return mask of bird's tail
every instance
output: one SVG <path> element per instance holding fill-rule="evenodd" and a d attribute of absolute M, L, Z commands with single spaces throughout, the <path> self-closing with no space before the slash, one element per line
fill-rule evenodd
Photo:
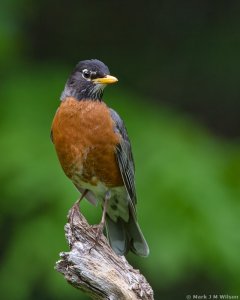
<path fill-rule="evenodd" d="M 134 214 L 130 209 L 129 214 L 129 219 L 127 223 L 119 217 L 115 223 L 107 214 L 106 219 L 106 226 L 109 242 L 112 248 L 116 254 L 121 255 L 126 255 L 129 250 L 137 255 L 142 256 L 148 256 L 149 252 L 149 248 L 141 230 Z"/>

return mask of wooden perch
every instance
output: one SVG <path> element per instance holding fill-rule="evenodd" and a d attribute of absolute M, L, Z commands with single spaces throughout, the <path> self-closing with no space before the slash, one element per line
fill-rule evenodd
<path fill-rule="evenodd" d="M 70 252 L 63 252 L 59 254 L 61 258 L 56 264 L 55 269 L 64 275 L 65 279 L 73 286 L 89 294 L 92 299 L 117 300 L 153 300 L 153 292 L 151 287 L 144 277 L 139 271 L 134 269 L 127 261 L 124 256 L 119 256 L 115 254 L 109 245 L 106 236 L 102 235 L 96 244 L 96 238 L 98 226 L 90 226 L 79 210 L 79 207 L 76 203 L 71 209 L 68 216 L 68 222 L 65 226 L 66 237 L 70 248 Z"/>

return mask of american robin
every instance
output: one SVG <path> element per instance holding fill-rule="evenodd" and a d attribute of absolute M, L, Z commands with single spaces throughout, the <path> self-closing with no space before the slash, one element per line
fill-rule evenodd
<path fill-rule="evenodd" d="M 61 103 L 55 115 L 52 125 L 51 136 L 61 165 L 65 173 L 71 180 L 83 196 L 95 205 L 99 199 L 103 208 L 101 226 L 106 225 L 107 235 L 111 246 L 118 255 L 125 255 L 129 250 L 140 256 L 146 256 L 150 253 L 148 246 L 137 222 L 136 207 L 135 170 L 130 141 L 124 123 L 118 114 L 103 102 L 103 91 L 106 85 L 118 82 L 117 78 L 111 76 L 108 67 L 99 60 L 92 59 L 79 62 L 68 79 L 61 96 Z"/>

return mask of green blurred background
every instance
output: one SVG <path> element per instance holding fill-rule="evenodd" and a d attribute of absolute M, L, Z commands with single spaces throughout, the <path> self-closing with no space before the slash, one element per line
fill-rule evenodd
<path fill-rule="evenodd" d="M 119 78 L 119 83 L 106 89 L 105 100 L 109 106 L 117 110 L 125 121 L 132 143 L 136 165 L 136 181 L 138 196 L 138 212 L 139 220 L 150 246 L 151 252 L 148 258 L 129 256 L 131 263 L 145 275 L 153 287 L 156 300 L 185 299 L 187 294 L 221 294 L 240 295 L 240 202 L 240 143 L 239 138 L 240 114 L 240 58 L 240 1 L 196 1 L 158 0 L 137 2 L 110 0 L 104 1 L 2 0 L 0 6 L 0 107 L 1 111 L 0 126 L 0 198 L 0 232 L 1 236 L 0 257 L 0 298 L 4 300 L 39 300 L 88 299 L 85 295 L 71 287 L 53 268 L 59 252 L 68 250 L 63 231 L 67 212 L 79 194 L 62 172 L 49 137 L 51 122 L 59 102 L 59 97 L 68 76 L 76 63 L 81 59 L 98 58 L 109 66 L 111 73 Z M 82 206 L 85 215 L 91 223 L 97 223 L 100 219 L 100 208 L 96 209 L 85 202 Z"/>

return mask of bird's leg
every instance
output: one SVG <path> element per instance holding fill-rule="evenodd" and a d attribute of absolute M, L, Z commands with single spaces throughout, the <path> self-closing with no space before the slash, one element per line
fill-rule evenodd
<path fill-rule="evenodd" d="M 112 191 L 108 190 L 105 195 L 104 201 L 103 210 L 101 221 L 98 226 L 97 231 L 96 237 L 94 243 L 94 244 L 90 249 L 90 251 L 98 244 L 102 234 L 103 234 L 103 231 L 106 219 L 106 215 L 109 199 L 110 201 L 111 196 L 111 192 Z"/>
<path fill-rule="evenodd" d="M 84 197 L 85 197 L 89 190 L 87 189 L 85 189 L 81 196 L 76 202 L 76 203 L 78 206 Z"/>
<path fill-rule="evenodd" d="M 104 227 L 106 218 L 106 214 L 108 205 L 108 201 L 110 200 L 111 196 L 111 192 L 112 191 L 108 190 L 105 195 L 103 210 L 102 217 L 101 221 L 98 226 L 98 236 L 100 236 L 103 232 Z"/>
<path fill-rule="evenodd" d="M 85 189 L 81 195 L 81 196 L 74 204 L 71 210 L 70 211 L 69 217 L 68 215 L 69 220 L 73 220 L 74 209 L 77 209 L 80 213 L 80 209 L 79 205 L 83 198 L 85 197 L 89 190 L 87 189 Z M 70 221 L 70 224 L 72 224 L 72 221 Z"/>

